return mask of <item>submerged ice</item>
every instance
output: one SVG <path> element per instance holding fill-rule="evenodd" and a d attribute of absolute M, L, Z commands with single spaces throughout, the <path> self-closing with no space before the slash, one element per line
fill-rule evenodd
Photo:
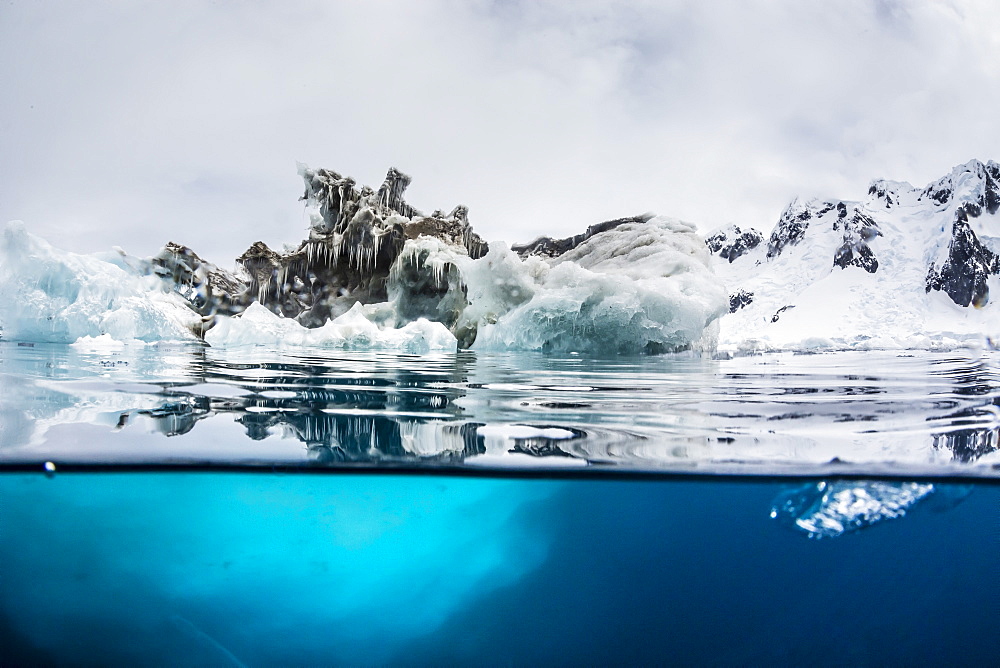
<path fill-rule="evenodd" d="M 970 485 L 938 484 L 929 482 L 873 480 L 825 480 L 785 490 L 773 500 L 770 517 L 814 539 L 833 538 L 867 528 L 884 521 L 903 518 L 918 505 L 934 505 L 938 511 L 950 509 L 960 503 L 973 491 Z"/>
<path fill-rule="evenodd" d="M 930 483 L 880 481 L 876 480 L 858 481 L 845 480 L 810 483 L 784 492 L 774 500 L 771 512 L 771 517 L 807 534 L 811 538 L 828 538 L 835 537 L 867 527 L 881 521 L 902 518 L 907 511 L 934 491 L 934 485 Z"/>
<path fill-rule="evenodd" d="M 0 537 L 4 582 L 0 595 L 6 638 L 17 637 L 37 647 L 53 647 L 53 636 L 64 640 L 63 653 L 44 655 L 57 663 L 78 663 L 82 657 L 113 665 L 167 664 L 184 665 L 359 665 L 396 663 L 415 640 L 432 633 L 485 594 L 519 582 L 542 564 L 553 538 L 524 519 L 533 508 L 560 498 L 561 483 L 409 476 L 338 476 L 179 475 L 150 473 L 139 475 L 38 477 L 24 480 L 9 475 L 0 480 L 5 509 Z M 214 610 L 230 624 L 211 623 Z"/>

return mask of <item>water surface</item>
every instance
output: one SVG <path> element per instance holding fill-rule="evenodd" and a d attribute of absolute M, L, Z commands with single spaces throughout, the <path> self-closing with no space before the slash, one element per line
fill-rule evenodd
<path fill-rule="evenodd" d="M 434 356 L 323 350 L 284 352 L 255 348 L 227 352 L 205 347 L 142 346 L 115 351 L 83 350 L 70 346 L 0 344 L 0 464 L 186 463 L 443 468 L 520 468 L 598 471 L 689 472 L 1000 476 L 1000 377 L 997 351 L 776 354 L 720 359 L 705 356 L 611 357 L 460 353 Z"/>

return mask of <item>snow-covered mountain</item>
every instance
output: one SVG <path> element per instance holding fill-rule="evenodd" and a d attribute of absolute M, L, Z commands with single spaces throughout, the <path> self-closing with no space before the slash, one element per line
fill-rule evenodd
<path fill-rule="evenodd" d="M 989 296 L 1000 292 L 1000 164 L 975 160 L 954 168 L 950 174 L 920 189 L 901 181 L 875 180 L 861 200 L 792 200 L 767 238 L 756 230 L 730 226 L 710 234 L 705 241 L 716 259 L 715 270 L 729 288 L 731 313 L 722 318 L 720 347 L 732 350 L 822 348 L 865 348 L 950 347 L 962 342 L 1000 335 L 1000 307 Z"/>

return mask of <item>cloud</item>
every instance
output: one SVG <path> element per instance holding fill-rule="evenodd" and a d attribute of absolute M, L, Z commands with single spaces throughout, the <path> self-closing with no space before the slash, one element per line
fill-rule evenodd
<path fill-rule="evenodd" d="M 33 231 L 68 249 L 90 251 L 116 244 L 146 255 L 170 238 L 224 264 L 258 238 L 276 246 L 301 239 L 304 230 L 295 161 L 330 167 L 376 186 L 392 164 L 415 177 L 407 198 L 424 211 L 467 203 L 473 223 L 487 239 L 526 240 L 540 233 L 571 234 L 599 220 L 650 210 L 695 221 L 704 230 L 732 221 L 768 229 L 793 195 L 860 197 L 871 178 L 886 177 L 925 183 L 971 157 L 1000 158 L 1000 133 L 991 119 L 1000 97 L 1000 43 L 991 31 L 1000 17 L 988 2 L 853 1 L 840 3 L 764 2 L 467 2 L 432 0 L 418 3 L 234 2 L 137 5 L 128 3 L 12 2 L 0 12 L 0 219 L 22 218 Z"/>

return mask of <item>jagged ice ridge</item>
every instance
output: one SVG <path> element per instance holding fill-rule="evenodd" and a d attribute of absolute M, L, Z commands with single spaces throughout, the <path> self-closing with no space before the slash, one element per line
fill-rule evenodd
<path fill-rule="evenodd" d="M 237 259 L 237 271 L 228 272 L 202 259 L 191 248 L 170 242 L 153 258 L 141 259 L 126 256 L 82 256 L 55 250 L 13 225 L 7 232 L 40 249 L 32 272 L 5 256 L 3 291 L 37 294 L 47 316 L 45 328 L 14 307 L 0 312 L 4 338 L 71 342 L 82 337 L 151 341 L 202 338 L 212 346 L 268 345 L 285 346 L 386 347 L 417 351 L 463 347 L 597 353 L 650 353 L 713 348 L 718 318 L 726 309 L 726 291 L 710 269 L 711 256 L 692 225 L 672 219 L 647 215 L 592 226 L 585 234 L 560 242 L 558 251 L 517 253 L 502 243 L 486 244 L 471 228 L 466 207 L 425 215 L 402 199 L 410 177 L 392 168 L 379 190 L 363 187 L 336 172 L 300 166 L 310 223 L 306 240 L 280 253 L 257 241 Z M 155 315 L 129 327 L 107 326 L 106 308 L 117 306 L 113 299 L 83 299 L 71 288 L 78 271 L 108 294 L 128 288 L 130 298 L 148 297 Z M 51 275 L 44 269 L 55 264 L 63 268 Z"/>

